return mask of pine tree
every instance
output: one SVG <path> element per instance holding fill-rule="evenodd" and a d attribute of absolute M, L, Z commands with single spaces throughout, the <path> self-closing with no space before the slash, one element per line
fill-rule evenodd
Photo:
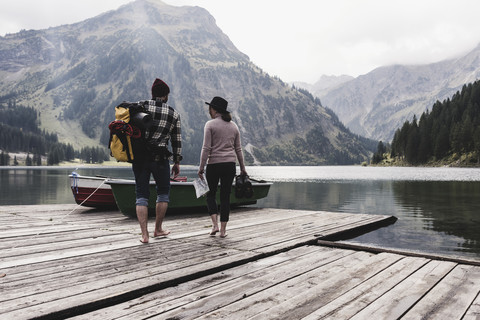
<path fill-rule="evenodd" d="M 32 166 L 33 162 L 32 161 L 32 157 L 31 159 L 30 154 L 27 154 L 26 161 L 26 166 Z"/>

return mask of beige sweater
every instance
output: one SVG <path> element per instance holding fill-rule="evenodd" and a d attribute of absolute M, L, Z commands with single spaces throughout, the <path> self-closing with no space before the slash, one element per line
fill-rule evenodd
<path fill-rule="evenodd" d="M 229 162 L 234 162 L 238 159 L 241 170 L 245 170 L 244 160 L 241 146 L 240 133 L 236 124 L 232 121 L 228 122 L 222 120 L 221 115 L 218 113 L 216 118 L 208 121 L 205 125 L 204 130 L 204 136 L 203 145 L 200 158 L 200 170 L 202 170 L 207 163 L 209 164 Z"/>

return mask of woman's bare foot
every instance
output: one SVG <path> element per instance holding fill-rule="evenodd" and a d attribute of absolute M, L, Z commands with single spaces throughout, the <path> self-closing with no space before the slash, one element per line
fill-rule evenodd
<path fill-rule="evenodd" d="M 219 232 L 218 226 L 217 228 L 213 227 L 212 226 L 212 231 L 210 233 L 211 237 L 212 236 L 216 235 L 217 232 Z"/>
<path fill-rule="evenodd" d="M 169 230 L 165 230 L 161 229 L 163 230 L 157 231 L 155 229 L 154 236 L 155 237 L 157 237 L 166 236 L 171 233 L 170 232 Z"/>
<path fill-rule="evenodd" d="M 227 233 L 222 234 L 221 232 L 220 237 L 221 238 L 226 238 L 227 237 Z"/>
<path fill-rule="evenodd" d="M 140 238 L 140 242 L 144 244 L 148 244 L 149 243 L 149 239 L 148 238 L 144 239 L 146 238 L 142 238 L 141 240 Z"/>

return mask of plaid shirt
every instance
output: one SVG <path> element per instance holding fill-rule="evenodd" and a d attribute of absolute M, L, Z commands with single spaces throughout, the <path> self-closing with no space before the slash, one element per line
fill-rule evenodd
<path fill-rule="evenodd" d="M 181 144 L 182 144 L 181 137 L 181 122 L 179 113 L 165 103 L 163 103 L 159 100 L 148 100 L 144 105 L 145 110 L 151 114 L 153 118 L 153 123 L 149 130 L 146 131 L 146 137 L 148 137 L 149 143 L 153 143 L 159 147 L 164 147 L 168 149 L 168 142 L 171 138 L 171 143 L 174 162 L 180 162 L 182 159 L 181 153 L 182 149 Z"/>

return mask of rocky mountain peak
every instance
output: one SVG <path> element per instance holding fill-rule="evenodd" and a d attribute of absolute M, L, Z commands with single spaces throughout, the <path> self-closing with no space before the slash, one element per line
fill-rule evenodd
<path fill-rule="evenodd" d="M 412 120 L 414 114 L 418 119 L 425 110 L 430 109 L 437 100 L 442 101 L 457 92 L 465 84 L 475 82 L 480 76 L 480 46 L 478 46 L 467 54 L 461 57 L 424 65 L 396 65 L 381 67 L 354 79 L 316 94 L 321 100 L 324 106 L 331 108 L 348 128 L 356 133 L 376 140 L 391 141 L 396 130 L 407 120 Z"/>
<path fill-rule="evenodd" d="M 114 107 L 124 100 L 136 101 L 150 98 L 150 86 L 157 76 L 166 81 L 172 91 L 168 102 L 181 113 L 185 161 L 194 164 L 198 161 L 203 135 L 203 126 L 208 117 L 204 102 L 220 95 L 229 101 L 229 108 L 242 133 L 242 142 L 247 148 L 247 159 L 265 164 L 351 164 L 367 160 L 373 151 L 372 142 L 353 134 L 341 124 L 336 116 L 309 93 L 294 89 L 277 78 L 270 76 L 252 63 L 246 55 L 239 51 L 215 23 L 215 19 L 205 10 L 198 7 L 174 7 L 158 1 L 138 0 L 124 6 L 78 23 L 41 30 L 32 30 L 0 38 L 0 106 L 14 99 L 17 105 L 32 106 L 40 112 L 41 127 L 58 134 L 62 142 L 73 143 L 78 147 L 89 146 L 106 146 L 109 138 L 108 123 L 114 119 Z"/>

